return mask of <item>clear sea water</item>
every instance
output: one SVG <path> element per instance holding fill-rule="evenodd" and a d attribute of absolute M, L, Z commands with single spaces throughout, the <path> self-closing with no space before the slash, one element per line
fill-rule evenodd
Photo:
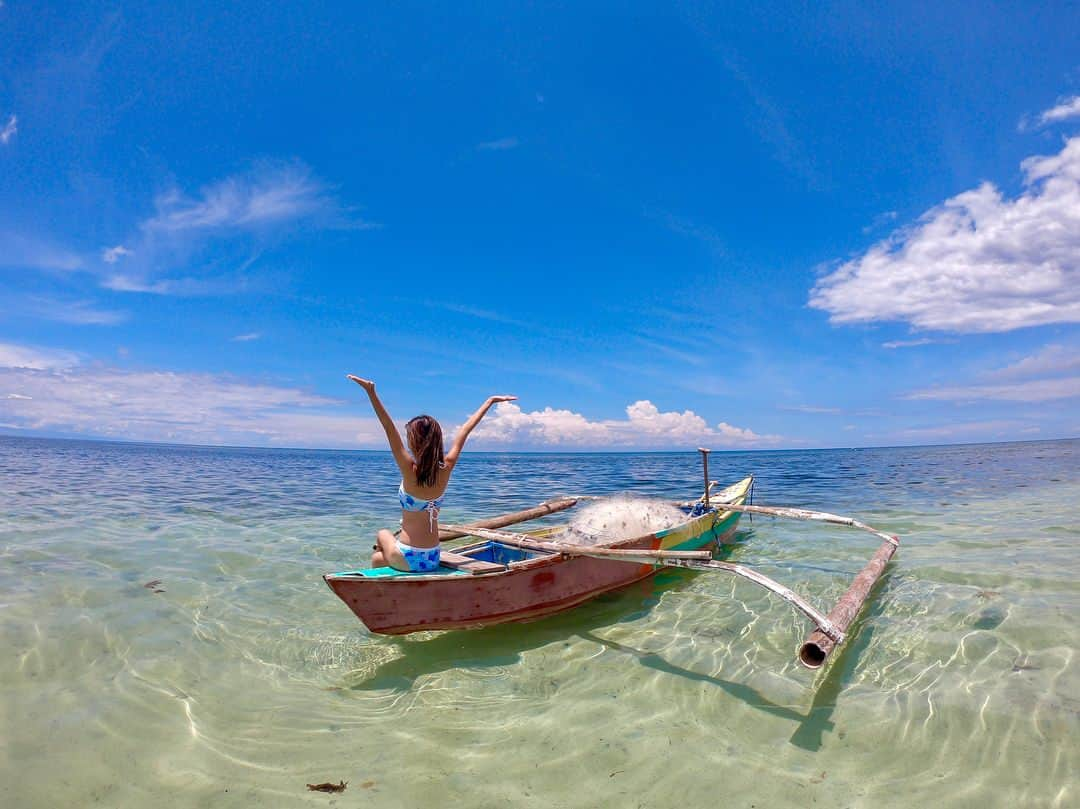
<path fill-rule="evenodd" d="M 365 565 L 375 529 L 397 522 L 395 467 L 386 453 L 201 448 L 0 438 L 0 805 L 7 807 L 451 806 L 620 807 L 1060 807 L 1080 805 L 1080 735 L 1080 441 L 855 450 L 713 453 L 711 475 L 726 482 L 755 473 L 757 504 L 796 505 L 852 515 L 902 536 L 903 544 L 847 646 L 821 674 L 804 670 L 793 659 L 808 624 L 768 592 L 718 574 L 663 573 L 646 583 L 536 623 L 390 638 L 370 634 L 321 581 L 321 573 Z M 635 492 L 681 499 L 699 494 L 701 475 L 697 454 L 467 455 L 451 483 L 443 521 L 465 520 L 526 507 L 559 493 Z M 757 518 L 743 521 L 735 560 L 758 566 L 827 609 L 877 546 L 872 536 L 843 529 Z M 348 781 L 343 794 L 310 793 L 307 783 Z"/>

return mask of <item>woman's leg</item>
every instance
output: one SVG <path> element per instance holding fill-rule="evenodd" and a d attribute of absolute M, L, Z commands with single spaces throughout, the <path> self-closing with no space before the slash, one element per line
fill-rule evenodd
<path fill-rule="evenodd" d="M 408 571 L 408 565 L 400 551 L 393 533 L 386 529 L 379 529 L 376 538 L 378 549 L 372 555 L 372 567 L 390 566 L 399 570 Z"/>

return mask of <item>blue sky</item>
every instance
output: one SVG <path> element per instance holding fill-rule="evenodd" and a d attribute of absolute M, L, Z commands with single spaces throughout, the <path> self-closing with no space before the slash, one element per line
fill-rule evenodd
<path fill-rule="evenodd" d="M 1066 3 L 1010 8 L 981 4 L 757 4 L 742 10 L 715 4 L 219 4 L 47 4 L 5 0 L 0 7 L 0 431 L 13 434 L 279 446 L 376 447 L 383 441 L 361 392 L 344 374 L 371 376 L 396 419 L 428 411 L 452 430 L 491 392 L 519 395 L 484 421 L 471 447 L 491 449 L 660 449 L 890 445 L 1069 437 L 1080 435 L 1080 10 Z"/>

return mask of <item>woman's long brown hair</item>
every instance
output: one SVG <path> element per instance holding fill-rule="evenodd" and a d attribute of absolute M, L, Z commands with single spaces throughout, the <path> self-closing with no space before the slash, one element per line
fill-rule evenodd
<path fill-rule="evenodd" d="M 438 470 L 444 464 L 443 436 L 439 421 L 428 415 L 420 415 L 410 420 L 406 425 L 407 440 L 413 455 L 416 467 L 417 483 L 423 487 L 433 486 L 437 481 Z"/>

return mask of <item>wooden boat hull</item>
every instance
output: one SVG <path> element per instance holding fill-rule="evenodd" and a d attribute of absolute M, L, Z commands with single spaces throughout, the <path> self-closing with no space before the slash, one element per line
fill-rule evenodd
<path fill-rule="evenodd" d="M 360 572 L 324 575 L 327 584 L 373 633 L 402 634 L 424 630 L 468 629 L 507 622 L 532 620 L 569 609 L 598 595 L 633 583 L 656 573 L 655 565 L 551 554 L 513 563 L 496 572 L 474 575 L 453 571 L 425 575 L 373 576 Z M 741 513 L 732 511 L 711 511 L 668 530 L 609 544 L 615 548 L 658 550 L 693 550 L 732 540 Z M 729 489 L 735 493 L 727 501 L 740 506 L 749 494 L 753 478 L 747 478 Z"/>

